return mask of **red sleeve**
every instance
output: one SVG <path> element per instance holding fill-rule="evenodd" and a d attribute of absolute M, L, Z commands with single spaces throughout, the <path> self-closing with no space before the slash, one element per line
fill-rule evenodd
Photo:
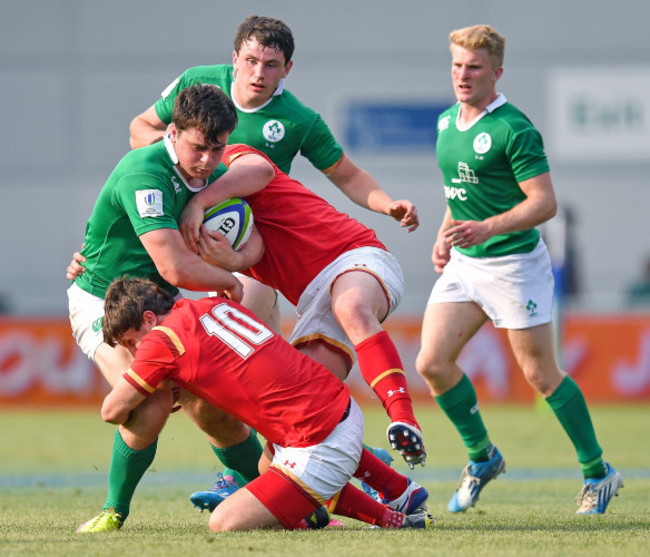
<path fill-rule="evenodd" d="M 144 396 L 148 396 L 153 393 L 161 381 L 173 375 L 176 369 L 176 360 L 185 351 L 179 344 L 176 336 L 173 340 L 163 329 L 152 331 L 145 336 L 137 351 L 130 368 L 124 375 L 125 379 Z"/>

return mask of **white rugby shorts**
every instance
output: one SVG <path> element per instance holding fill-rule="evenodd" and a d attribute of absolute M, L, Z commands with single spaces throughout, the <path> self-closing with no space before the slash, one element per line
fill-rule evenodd
<path fill-rule="evenodd" d="M 98 347 L 103 341 L 102 325 L 104 313 L 104 299 L 91 294 L 82 289 L 74 283 L 68 288 L 69 312 L 69 316 L 73 335 L 78 345 L 86 356 L 93 362 L 95 354 Z"/>
<path fill-rule="evenodd" d="M 311 490 L 325 501 L 337 494 L 352 478 L 358 467 L 363 446 L 364 423 L 361 411 L 356 402 L 351 398 L 350 411 L 348 417 L 340 422 L 324 441 L 316 445 L 301 448 L 285 447 L 274 444 L 274 455 L 272 463 L 275 467 L 281 468 L 288 476 L 293 478 L 298 484 Z"/>
<path fill-rule="evenodd" d="M 469 257 L 452 248 L 450 261 L 445 266 L 442 274 L 433 287 L 428 304 L 440 303 L 473 302 L 478 304 L 497 328 L 514 329 L 524 329 L 550 322 L 552 318 L 552 310 L 554 283 L 550 258 L 544 242 L 540 239 L 538 245 L 529 253 L 479 258 Z"/>
<path fill-rule="evenodd" d="M 389 306 L 389 314 L 397 307 L 404 294 L 404 281 L 402 269 L 394 256 L 387 251 L 374 247 L 362 247 L 344 253 L 326 267 L 314 278 L 301 295 L 296 308 L 298 319 L 289 340 L 290 344 L 299 345 L 307 340 L 320 339 L 347 352 L 353 360 L 353 345 L 334 317 L 332 309 L 331 289 L 336 279 L 347 271 L 359 269 L 372 274 L 385 292 Z"/>

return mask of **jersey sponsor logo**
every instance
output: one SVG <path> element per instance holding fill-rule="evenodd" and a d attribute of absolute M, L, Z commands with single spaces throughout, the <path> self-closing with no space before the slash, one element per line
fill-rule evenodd
<path fill-rule="evenodd" d="M 263 127 L 263 135 L 267 141 L 272 143 L 276 143 L 283 139 L 285 132 L 285 127 L 280 121 L 276 120 L 268 120 Z"/>
<path fill-rule="evenodd" d="M 163 205 L 163 191 L 156 189 L 149 189 L 147 190 L 139 190 L 135 192 L 136 198 L 136 203 L 139 214 L 141 218 L 164 216 Z"/>
<path fill-rule="evenodd" d="M 486 153 L 490 150 L 492 143 L 491 136 L 487 133 L 483 132 L 476 136 L 473 142 L 473 147 L 476 153 L 481 155 Z"/>
<path fill-rule="evenodd" d="M 444 186 L 445 191 L 445 195 L 446 199 L 457 199 L 463 201 L 467 200 L 467 191 L 463 188 L 459 188 L 452 186 L 448 186 Z"/>
<path fill-rule="evenodd" d="M 180 193 L 182 190 L 180 183 L 179 183 L 177 178 L 174 176 L 171 177 L 171 182 L 173 186 L 176 193 Z"/>
<path fill-rule="evenodd" d="M 448 128 L 450 124 L 451 116 L 444 116 L 446 117 L 440 119 L 438 123 L 438 132 L 442 132 Z"/>
<path fill-rule="evenodd" d="M 474 171 L 470 168 L 468 164 L 461 161 L 458 162 L 458 178 L 452 178 L 451 180 L 452 184 L 459 184 L 466 183 L 477 184 L 479 181 Z M 445 185 L 445 197 L 448 199 L 458 199 L 462 201 L 467 200 L 467 191 L 464 187 L 450 186 Z"/>

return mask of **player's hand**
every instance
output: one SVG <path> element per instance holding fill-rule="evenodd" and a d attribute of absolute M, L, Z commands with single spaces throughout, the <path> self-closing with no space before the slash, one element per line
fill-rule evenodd
<path fill-rule="evenodd" d="M 452 226 L 445 233 L 445 237 L 450 241 L 452 246 L 463 248 L 467 248 L 481 244 L 490 238 L 492 235 L 487 224 L 483 221 L 466 220 L 468 221 L 451 220 Z"/>
<path fill-rule="evenodd" d="M 243 296 L 243 286 L 241 282 L 235 278 L 235 285 L 231 288 L 226 289 L 218 291 L 217 292 L 218 295 L 223 296 L 229 299 L 238 303 L 242 302 Z"/>
<path fill-rule="evenodd" d="M 73 281 L 80 276 L 86 271 L 85 267 L 82 264 L 86 262 L 86 258 L 79 252 L 74 252 L 72 260 L 67 268 L 66 274 L 66 278 L 71 281 Z"/>
<path fill-rule="evenodd" d="M 449 241 L 444 237 L 439 237 L 434 245 L 432 253 L 432 261 L 434 265 L 434 268 L 437 273 L 442 274 L 444 268 L 450 259 L 450 253 L 451 247 Z"/>
<path fill-rule="evenodd" d="M 238 270 L 237 264 L 238 262 L 238 255 L 232 248 L 228 240 L 220 233 L 216 231 L 208 231 L 205 227 L 201 227 L 199 239 L 197 244 L 198 254 L 207 262 L 214 266 L 230 271 Z"/>
<path fill-rule="evenodd" d="M 188 249 L 193 252 L 200 255 L 198 245 L 200 240 L 202 224 L 204 218 L 205 212 L 204 208 L 196 201 L 196 196 L 188 202 L 183 211 L 179 220 L 179 230 Z"/>
<path fill-rule="evenodd" d="M 396 200 L 388 208 L 388 215 L 399 221 L 402 227 L 408 227 L 408 231 L 411 232 L 415 230 L 419 225 L 419 219 L 415 205 L 408 200 Z"/>

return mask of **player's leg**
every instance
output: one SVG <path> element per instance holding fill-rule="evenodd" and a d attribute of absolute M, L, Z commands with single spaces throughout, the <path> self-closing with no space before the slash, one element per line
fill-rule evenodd
<path fill-rule="evenodd" d="M 375 490 L 380 494 L 379 501 L 404 514 L 412 514 L 419 510 L 426 510 L 426 502 L 429 494 L 425 488 L 396 471 L 374 455 L 371 451 L 364 448 L 362 452 L 358 467 L 354 477 L 360 480 Z"/>
<path fill-rule="evenodd" d="M 108 494 L 102 513 L 79 528 L 79 532 L 98 532 L 120 528 L 129 513 L 130 503 L 138 483 L 154 459 L 158 434 L 164 425 L 171 408 L 171 393 L 164 384 L 154 394 L 134 410 L 127 427 L 120 427 L 115 434 L 109 474 Z M 111 347 L 103 342 L 102 323 L 104 312 L 104 300 L 84 291 L 74 283 L 68 290 L 70 323 L 73 335 L 80 348 L 97 366 L 109 385 L 113 386 L 131 364 L 133 358 L 128 351 L 122 347 Z"/>
<path fill-rule="evenodd" d="M 228 498 L 212 512 L 210 526 L 211 531 L 240 530 L 277 527 L 294 528 L 339 491 L 347 483 L 358 466 L 361 452 L 361 442 L 363 434 L 363 420 L 360 407 L 350 398 L 348 410 L 325 440 L 315 445 L 298 448 L 273 445 L 272 466 L 259 477 Z M 252 496 L 258 503 L 252 504 Z M 250 509 L 243 509 L 247 505 L 251 505 Z"/>
<path fill-rule="evenodd" d="M 526 329 L 508 330 L 508 336 L 514 355 L 528 382 L 547 401 L 575 448 L 585 481 L 586 495 L 581 494 L 580 511 L 585 514 L 603 514 L 609 502 L 623 484 L 620 474 L 604 461 L 585 399 L 579 387 L 574 380 L 558 367 L 555 353 L 553 332 L 551 322 Z M 594 496 L 597 491 L 602 491 L 602 495 Z"/>
<path fill-rule="evenodd" d="M 258 461 L 262 453 L 262 447 L 255 432 L 234 417 L 187 392 L 183 391 L 181 402 L 183 409 L 197 426 L 206 433 L 210 446 L 217 457 L 227 469 L 220 473 L 213 487 L 209 490 L 197 491 L 190 495 L 191 503 L 201 510 L 212 510 L 241 487 L 259 476 Z"/>
<path fill-rule="evenodd" d="M 389 426 L 388 435 L 393 447 L 400 450 L 409 464 L 424 463 L 426 455 L 422 442 L 421 429 L 414 414 L 411 400 L 401 359 L 392 340 L 381 324 L 390 311 L 390 304 L 385 287 L 375 274 L 364 271 L 347 271 L 337 277 L 331 288 L 332 310 L 335 318 L 354 346 L 360 371 L 382 403 L 393 423 Z"/>
<path fill-rule="evenodd" d="M 486 321 L 486 316 L 478 306 L 471 302 L 429 303 L 425 310 L 422 327 L 421 348 L 416 360 L 416 369 L 427 383 L 435 400 L 456 428 L 467 450 L 470 461 L 463 471 L 459 487 L 447 508 L 452 512 L 463 511 L 475 504 L 481 491 L 489 481 L 505 470 L 505 463 L 499 452 L 491 443 L 479 409 L 475 390 L 471 382 L 457 363 L 462 348 Z"/>
<path fill-rule="evenodd" d="M 161 385 L 158 389 L 132 412 L 128 424 L 119 426 L 115 434 L 109 471 L 107 497 L 100 515 L 81 525 L 76 532 L 83 533 L 90 533 L 116 529 L 120 528 L 130 513 L 130 504 L 138 484 L 153 461 L 156 453 L 158 435 L 164 426 L 173 405 L 173 396 L 171 390 L 165 385 Z M 130 366 L 131 357 L 127 350 L 119 346 L 113 348 L 102 342 L 95 352 L 95 362 L 109 384 L 113 385 Z"/>
<path fill-rule="evenodd" d="M 427 528 L 431 526 L 432 520 L 426 509 L 420 508 L 409 514 L 377 501 L 348 483 L 328 504 L 328 508 L 332 513 L 362 521 L 377 527 L 388 528 Z"/>
<path fill-rule="evenodd" d="M 237 277 L 242 283 L 244 292 L 241 304 L 252 312 L 272 330 L 281 335 L 281 320 L 278 302 L 278 294 L 276 290 L 250 277 L 237 273 Z"/>
<path fill-rule="evenodd" d="M 248 488 L 244 487 L 231 495 L 215 508 L 210 517 L 209 526 L 212 532 L 236 531 L 249 530 L 260 528 L 276 529 L 284 527 L 278 518 L 251 493 Z M 307 515 L 311 511 L 307 510 L 303 516 Z"/>

